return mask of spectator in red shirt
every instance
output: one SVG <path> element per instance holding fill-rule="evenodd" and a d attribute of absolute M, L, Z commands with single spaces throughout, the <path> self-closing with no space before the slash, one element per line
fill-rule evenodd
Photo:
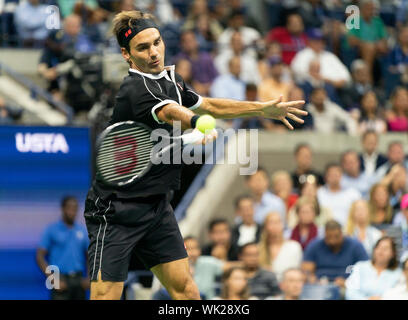
<path fill-rule="evenodd" d="M 304 26 L 302 18 L 299 14 L 294 13 L 287 16 L 286 27 L 277 27 L 272 29 L 267 35 L 266 40 L 267 42 L 276 41 L 281 44 L 282 50 L 282 58 L 285 64 L 289 65 L 297 52 L 305 48 L 307 41 L 307 36 L 304 30 Z"/>

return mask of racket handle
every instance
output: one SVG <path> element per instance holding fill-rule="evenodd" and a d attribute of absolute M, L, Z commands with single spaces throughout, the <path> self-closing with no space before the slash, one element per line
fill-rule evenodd
<path fill-rule="evenodd" d="M 183 144 L 188 144 L 201 142 L 205 137 L 205 135 L 201 132 L 198 130 L 194 130 L 193 132 L 186 134 L 185 133 L 182 137 Z"/>

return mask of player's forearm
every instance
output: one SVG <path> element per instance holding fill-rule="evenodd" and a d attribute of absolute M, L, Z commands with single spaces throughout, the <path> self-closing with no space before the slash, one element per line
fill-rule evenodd
<path fill-rule="evenodd" d="M 176 121 L 181 122 L 181 126 L 183 130 L 191 128 L 191 118 L 196 114 L 185 107 L 175 104 L 168 104 L 163 107 L 158 111 L 156 112 L 158 119 L 172 125 Z"/>
<path fill-rule="evenodd" d="M 263 106 L 261 102 L 247 101 L 241 101 L 228 99 L 210 98 L 203 98 L 203 101 L 200 107 L 197 111 L 209 114 L 216 118 L 221 118 L 225 119 L 241 117 L 250 117 L 263 116 L 263 112 L 262 110 Z"/>

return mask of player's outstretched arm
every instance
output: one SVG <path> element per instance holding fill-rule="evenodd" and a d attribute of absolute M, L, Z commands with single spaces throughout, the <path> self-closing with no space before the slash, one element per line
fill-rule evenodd
<path fill-rule="evenodd" d="M 293 130 L 293 128 L 287 120 L 287 118 L 300 123 L 305 122 L 297 116 L 304 116 L 308 114 L 305 110 L 298 109 L 304 105 L 305 101 L 301 100 L 296 101 L 282 102 L 282 95 L 277 99 L 266 102 L 241 101 L 228 99 L 210 98 L 204 98 L 200 108 L 196 109 L 195 112 L 202 114 L 206 113 L 211 115 L 216 118 L 221 118 L 226 119 L 246 117 L 254 117 L 259 116 L 267 118 L 276 119 L 282 121 L 289 129 Z"/>

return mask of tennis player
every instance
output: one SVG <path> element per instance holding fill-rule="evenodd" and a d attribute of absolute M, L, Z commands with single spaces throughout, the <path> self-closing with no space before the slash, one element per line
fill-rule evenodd
<path fill-rule="evenodd" d="M 91 285 L 91 299 L 120 299 L 127 276 L 130 260 L 133 254 L 158 277 L 173 299 L 200 299 L 199 292 L 190 274 L 186 250 L 169 200 L 169 191 L 179 189 L 181 165 L 154 165 L 148 173 L 132 186 L 124 189 L 107 187 L 96 177 L 87 196 L 84 213 L 90 240 L 89 250 L 88 248 Z M 116 102 L 110 124 L 130 120 L 144 123 L 153 129 L 162 128 L 171 131 L 173 121 L 180 121 L 183 129 L 194 128 L 200 114 L 209 114 L 217 118 L 228 118 L 261 116 L 280 120 L 293 130 L 286 117 L 298 122 L 304 122 L 298 116 L 308 114 L 297 108 L 303 105 L 305 101 L 281 102 L 281 98 L 273 101 L 263 103 L 201 97 L 188 87 L 176 72 L 174 66 L 164 66 L 165 46 L 154 17 L 149 14 L 138 11 L 124 11 L 116 15 L 113 22 L 115 34 L 124 58 L 130 65 L 129 74 L 124 80 L 116 97 Z M 216 138 L 215 130 L 202 141 L 206 143 Z"/>

